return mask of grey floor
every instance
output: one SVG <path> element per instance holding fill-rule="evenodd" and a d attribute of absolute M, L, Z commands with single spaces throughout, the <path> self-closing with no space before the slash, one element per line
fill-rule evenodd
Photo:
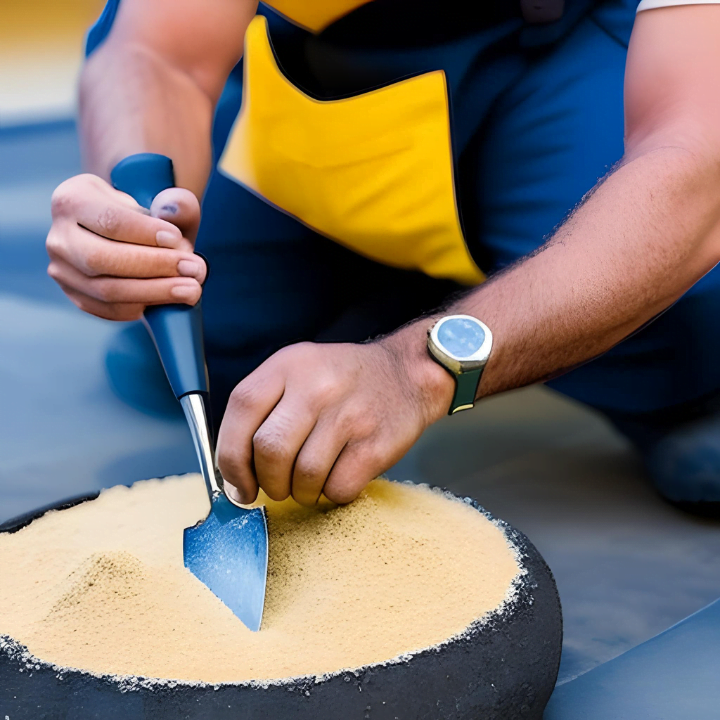
<path fill-rule="evenodd" d="M 561 684 L 651 637 L 720 596 L 720 524 L 688 517 L 663 504 L 650 490 L 634 453 L 598 416 L 542 388 L 532 388 L 485 401 L 476 410 L 438 423 L 391 473 L 392 477 L 433 483 L 476 498 L 489 509 L 525 532 L 542 552 L 555 573 L 563 602 L 566 634 L 560 680 Z M 79 157 L 72 123 L 0 132 L 0 386 L 2 393 L 0 436 L 0 520 L 60 499 L 118 483 L 195 469 L 189 436 L 181 418 L 154 418 L 124 405 L 111 391 L 104 372 L 105 348 L 118 327 L 80 314 L 45 276 L 44 238 L 49 222 L 49 197 L 55 185 L 79 169 Z"/>

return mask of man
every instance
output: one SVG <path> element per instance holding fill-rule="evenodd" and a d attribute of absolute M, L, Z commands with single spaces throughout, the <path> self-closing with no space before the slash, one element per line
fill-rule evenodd
<path fill-rule="evenodd" d="M 49 273 L 81 309 L 112 320 L 136 320 L 148 304 L 203 301 L 209 366 L 218 419 L 225 411 L 218 439 L 218 463 L 235 499 L 250 503 L 261 486 L 270 497 L 314 504 L 321 493 L 340 504 L 354 499 L 367 482 L 399 460 L 431 423 L 480 397 L 542 381 L 606 413 L 643 450 L 657 488 L 669 499 L 706 513 L 720 508 L 720 442 L 715 436 L 720 350 L 714 310 L 720 307 L 720 274 L 711 271 L 720 258 L 720 101 L 715 80 L 720 63 L 720 7 L 708 1 L 631 0 L 507 0 L 475 13 L 465 3 L 385 0 L 275 0 L 258 12 L 253 0 L 112 0 L 88 37 L 88 58 L 81 80 L 81 126 L 88 171 L 62 184 L 54 194 Z M 174 162 L 177 187 L 158 194 L 149 215 L 106 182 L 115 163 L 140 151 L 163 154 Z M 443 316 L 469 316 L 442 340 L 437 330 L 428 353 L 428 332 Z M 474 365 L 451 358 L 460 341 L 484 357 Z M 202 292 L 208 266 L 193 250 L 205 193 L 198 248 L 212 268 L 213 278 Z"/>

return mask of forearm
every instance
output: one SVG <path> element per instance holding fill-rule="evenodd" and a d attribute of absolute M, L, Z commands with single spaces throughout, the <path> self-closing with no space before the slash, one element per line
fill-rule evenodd
<path fill-rule="evenodd" d="M 458 300 L 441 314 L 466 313 L 483 320 L 493 331 L 493 349 L 478 392 L 483 396 L 545 380 L 605 352 L 675 301 L 720 259 L 720 169 L 687 151 L 675 148 L 659 148 L 624 163 L 596 189 L 542 248 Z M 400 331 L 403 343 L 417 347 L 418 359 L 426 369 L 435 392 L 440 388 L 437 373 L 424 358 L 425 334 L 432 320 L 425 319 Z"/>
<path fill-rule="evenodd" d="M 174 67 L 159 55 L 132 43 L 109 43 L 90 56 L 81 76 L 80 115 L 84 163 L 89 171 L 107 179 L 113 166 L 124 157 L 139 152 L 161 153 L 173 159 L 177 184 L 193 191 L 199 199 L 202 195 L 211 168 L 211 124 L 214 110 L 213 101 L 196 83 L 191 76 Z"/>
<path fill-rule="evenodd" d="M 256 11 L 256 0 L 123 0 L 109 36 L 86 62 L 80 81 L 80 117 L 85 164 L 89 171 L 107 179 L 116 162 L 129 155 L 140 152 L 154 152 L 169 156 L 174 162 L 177 184 L 201 197 L 211 168 L 211 129 L 215 106 L 232 69 L 241 57 L 245 32 Z"/>
<path fill-rule="evenodd" d="M 458 305 L 486 321 L 493 330 L 496 344 L 481 389 L 483 396 L 549 378 L 603 353 L 674 302 L 718 262 L 720 244 L 720 204 L 719 200 L 720 176 L 716 168 L 679 149 L 669 148 L 649 152 L 620 167 L 567 221 L 545 247 L 464 300 Z"/>

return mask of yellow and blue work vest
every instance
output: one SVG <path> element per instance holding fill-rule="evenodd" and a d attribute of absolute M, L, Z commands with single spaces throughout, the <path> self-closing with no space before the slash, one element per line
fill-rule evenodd
<path fill-rule="evenodd" d="M 217 163 L 221 172 L 300 222 L 356 252 L 378 262 L 469 285 L 483 281 L 482 247 L 468 247 L 466 225 L 480 223 L 466 197 L 477 196 L 477 188 L 464 188 L 462 164 L 466 148 L 481 140 L 484 122 L 495 100 L 521 75 L 531 58 L 559 39 L 598 4 L 615 5 L 623 20 L 631 19 L 636 0 L 599 3 L 592 0 L 566 0 L 562 18 L 546 23 L 528 23 L 518 2 L 495 0 L 479 13 L 460 1 L 418 0 L 410 5 L 394 0 L 272 0 L 273 9 L 263 6 L 247 30 L 242 68 L 242 102 Z M 119 0 L 111 0 L 103 16 L 89 34 L 87 52 L 91 52 L 109 31 Z"/>

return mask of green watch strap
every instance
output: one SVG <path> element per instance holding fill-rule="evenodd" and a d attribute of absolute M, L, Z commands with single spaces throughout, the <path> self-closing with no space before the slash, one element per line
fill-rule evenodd
<path fill-rule="evenodd" d="M 475 400 L 482 373 L 484 368 L 477 369 L 455 375 L 456 383 L 456 390 L 448 414 L 451 415 L 462 410 L 471 409 L 474 405 Z"/>

